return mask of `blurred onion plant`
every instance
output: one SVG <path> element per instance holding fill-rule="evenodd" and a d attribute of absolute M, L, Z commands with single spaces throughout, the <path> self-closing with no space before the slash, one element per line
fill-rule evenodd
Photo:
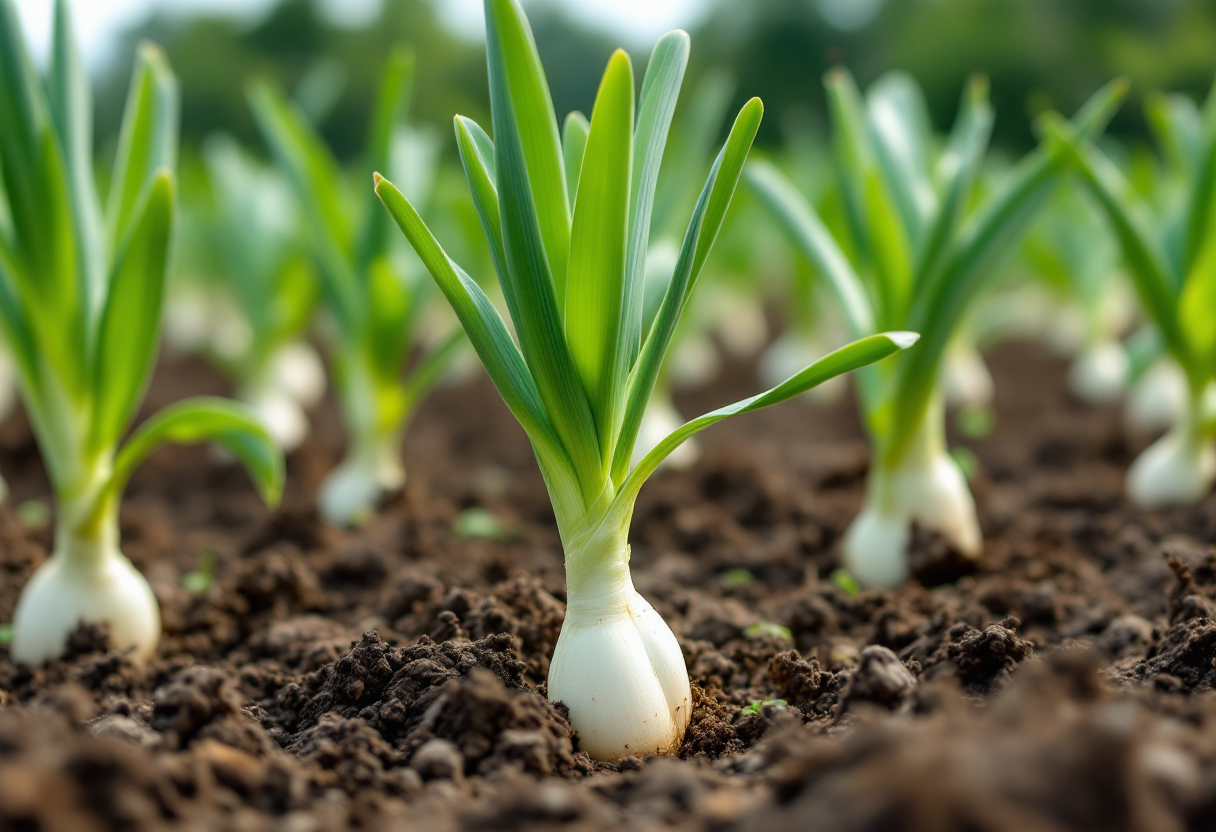
<path fill-rule="evenodd" d="M 382 495 L 401 487 L 406 481 L 400 446 L 413 410 L 441 377 L 463 338 L 458 329 L 434 342 L 424 342 L 423 315 L 427 293 L 392 244 L 391 223 L 373 194 L 368 195 L 360 211 L 351 211 L 337 162 L 298 106 L 266 81 L 254 85 L 249 96 L 256 120 L 270 151 L 292 184 L 303 213 L 316 267 L 321 279 L 323 302 L 332 322 L 331 355 L 336 390 L 348 434 L 346 456 L 324 482 L 317 497 L 321 515 L 333 525 L 357 525 L 373 514 Z M 396 168 L 409 138 L 402 123 L 415 70 L 412 52 L 398 48 L 386 64 L 371 121 L 367 154 L 359 170 L 369 177 L 372 171 Z M 422 354 L 407 373 L 410 354 Z"/>
<path fill-rule="evenodd" d="M 244 463 L 266 501 L 276 503 L 283 486 L 283 458 L 261 424 L 245 406 L 219 399 L 187 399 L 155 414 L 123 442 L 143 398 L 156 357 L 175 209 L 174 163 L 177 150 L 178 94 L 175 80 L 160 51 L 147 44 L 140 48 L 127 101 L 105 211 L 96 190 L 91 155 L 92 129 L 91 90 L 71 33 L 65 0 L 55 4 L 50 72 L 44 84 L 34 71 L 11 0 L 0 0 L 0 189 L 5 207 L 0 224 L 0 325 L 17 367 L 21 396 L 57 499 L 54 551 L 28 581 L 18 601 L 13 624 L 12 659 L 36 665 L 63 654 L 69 634 L 81 623 L 107 624 L 114 645 L 144 659 L 154 651 L 160 632 L 159 607 L 150 585 L 119 550 L 118 505 L 133 470 L 162 444 L 216 441 Z"/>
<path fill-rule="evenodd" d="M 977 294 L 999 274 L 998 263 L 1068 169 L 1064 150 L 1040 148 L 1023 159 L 999 186 L 973 206 L 973 187 L 988 144 L 994 119 L 986 80 L 977 77 L 967 86 L 955 127 L 943 143 L 934 136 L 920 89 L 908 75 L 893 72 L 876 81 L 864 98 L 845 69 L 829 72 L 826 82 L 834 130 L 834 146 L 847 220 L 847 239 L 838 239 L 825 226 L 812 206 L 775 166 L 759 161 L 749 166 L 748 181 L 836 297 L 852 338 L 887 329 L 908 329 L 921 333 L 922 343 L 902 357 L 858 374 L 859 396 L 873 451 L 865 505 L 844 536 L 844 566 L 867 587 L 891 587 L 909 576 L 908 551 L 913 525 L 940 535 L 963 556 L 977 557 L 983 544 L 974 502 L 965 478 L 946 450 L 942 377 L 943 362 Z M 1088 136 L 1101 132 L 1122 97 L 1123 83 L 1113 83 L 1095 94 L 1076 118 L 1077 129 Z"/>

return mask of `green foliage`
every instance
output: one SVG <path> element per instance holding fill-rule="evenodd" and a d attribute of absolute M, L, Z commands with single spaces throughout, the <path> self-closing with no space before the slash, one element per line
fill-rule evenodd
<path fill-rule="evenodd" d="M 135 465 L 165 442 L 217 440 L 236 448 L 267 500 L 276 500 L 282 486 L 282 462 L 261 426 L 236 405 L 224 402 L 173 407 L 176 431 L 155 431 L 170 410 L 154 417 L 132 440 L 122 444 L 149 380 L 156 355 L 167 267 L 175 214 L 174 166 L 177 145 L 178 97 L 176 81 L 159 51 L 148 44 L 140 48 L 121 130 L 105 212 L 95 186 L 90 161 L 92 118 L 89 85 L 74 45 L 65 3 L 56 3 L 50 72 L 45 88 L 34 72 L 11 0 L 0 0 L 0 172 L 9 218 L 0 228 L 0 327 L 16 359 L 22 394 L 69 532 L 87 534 L 116 521 L 116 502 Z M 221 426 L 211 416 L 221 409 L 232 417 Z"/>
<path fill-rule="evenodd" d="M 272 84 L 264 80 L 251 87 L 250 104 L 267 145 L 292 186 L 304 218 L 313 260 L 320 278 L 325 307 L 333 323 L 334 337 L 331 345 L 336 381 L 352 450 L 367 444 L 385 443 L 386 453 L 397 454 L 400 434 L 417 403 L 440 378 L 459 342 L 454 336 L 426 344 L 419 325 L 426 295 L 388 233 L 391 223 L 370 191 L 358 201 L 345 190 L 340 166 L 302 110 Z M 413 51 L 400 47 L 392 52 L 383 70 L 369 128 L 367 154 L 359 168 L 359 186 L 371 179 L 373 171 L 388 170 L 407 135 L 403 122 L 415 75 Z M 407 359 L 414 350 L 422 355 L 407 375 Z"/>
<path fill-rule="evenodd" d="M 970 209 L 977 173 L 988 143 L 993 117 L 984 80 L 976 79 L 966 88 L 955 126 L 937 154 L 923 102 L 912 80 L 898 72 L 883 78 L 863 98 L 845 71 L 830 72 L 826 82 L 834 120 L 838 172 L 855 250 L 851 257 L 809 204 L 774 166 L 760 162 L 749 167 L 748 181 L 836 297 L 853 338 L 891 326 L 918 332 L 923 338 L 917 349 L 878 370 L 866 371 L 861 378 L 862 407 L 878 453 L 892 465 L 908 448 L 932 403 L 945 351 L 976 295 L 999 274 L 993 266 L 1011 246 L 1066 170 L 1066 159 L 1059 148 L 1041 148 L 1025 157 L 1001 186 Z M 1122 84 L 1111 84 L 1096 94 L 1075 119 L 1076 128 L 1089 136 L 1101 132 L 1122 94 Z"/>
<path fill-rule="evenodd" d="M 845 569 L 836 569 L 830 574 L 829 579 L 836 587 L 850 597 L 855 597 L 861 593 L 861 586 L 855 577 Z"/>
<path fill-rule="evenodd" d="M 194 201 L 195 214 L 186 216 L 195 225 L 190 240 L 195 257 L 190 278 L 203 281 L 202 291 L 214 291 L 227 302 L 223 309 L 243 322 L 244 343 L 211 342 L 206 353 L 242 386 L 259 384 L 274 355 L 286 345 L 305 336 L 317 302 L 318 289 L 290 188 L 275 169 L 259 165 L 231 136 L 215 134 L 201 148 L 210 200 L 199 194 Z M 219 338 L 232 338 L 228 328 Z"/>
<path fill-rule="evenodd" d="M 769 638 L 774 638 L 793 643 L 793 635 L 789 628 L 779 624 L 765 621 L 754 624 L 746 628 L 742 634 L 748 639 Z"/>
<path fill-rule="evenodd" d="M 1083 135 L 1056 117 L 1045 121 L 1050 140 L 1070 158 L 1115 231 L 1143 309 L 1159 333 L 1161 344 L 1185 371 L 1195 402 L 1216 374 L 1216 328 L 1212 324 L 1212 312 L 1216 307 L 1216 216 L 1211 204 L 1216 197 L 1216 94 L 1210 94 L 1202 111 L 1178 97 L 1150 99 L 1150 116 L 1166 168 L 1173 168 L 1173 187 L 1153 205 L 1136 192 L 1111 159 Z"/>
<path fill-rule="evenodd" d="M 658 169 L 688 55 L 688 35 L 675 31 L 660 40 L 649 63 L 635 111 L 631 63 L 623 51 L 613 55 L 604 76 L 580 154 L 582 121 L 568 119 L 564 151 L 545 79 L 525 17 L 516 0 L 486 0 L 487 46 L 494 140 L 469 119 L 456 117 L 457 138 L 470 189 L 481 218 L 519 346 L 481 289 L 447 256 L 407 198 L 389 181 L 377 176 L 377 193 L 452 305 L 495 385 L 531 440 L 551 495 L 565 540 L 580 522 L 599 523 L 609 513 L 626 523 L 639 487 L 660 462 L 687 438 L 723 418 L 786 400 L 834 376 L 890 355 L 915 340 L 907 335 L 875 336 L 834 353 L 771 391 L 695 419 L 664 440 L 630 471 L 629 464 L 639 425 L 676 326 L 723 221 L 762 114 L 758 99 L 745 104 L 711 169 L 686 232 L 679 259 L 653 323 L 643 328 L 643 269 Z M 567 182 L 567 170 L 578 169 L 578 182 Z"/>

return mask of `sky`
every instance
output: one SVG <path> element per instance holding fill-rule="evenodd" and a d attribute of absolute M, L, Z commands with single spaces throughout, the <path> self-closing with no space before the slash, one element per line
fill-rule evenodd
<path fill-rule="evenodd" d="M 68 0 L 87 63 L 95 68 L 104 64 L 118 34 L 158 9 L 185 16 L 203 10 L 223 11 L 252 18 L 265 12 L 274 0 Z M 648 43 L 672 28 L 693 26 L 712 4 L 712 0 L 548 0 L 568 9 L 573 15 L 616 34 L 628 45 Z M 52 0 L 16 0 L 17 9 L 29 36 L 36 59 L 42 62 L 49 51 Z M 454 30 L 472 37 L 482 37 L 482 0 L 444 0 L 440 5 L 442 16 Z M 384 0 L 320 0 L 334 22 L 357 25 L 373 18 Z"/>

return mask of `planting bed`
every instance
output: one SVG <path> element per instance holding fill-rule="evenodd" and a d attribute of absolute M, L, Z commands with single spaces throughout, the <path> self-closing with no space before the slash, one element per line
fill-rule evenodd
<path fill-rule="evenodd" d="M 136 475 L 122 509 L 123 549 L 148 576 L 161 602 L 166 632 L 155 663 L 140 669 L 106 647 L 105 633 L 78 631 L 70 658 L 33 673 L 13 666 L 0 646 L 0 830 L 93 830 L 598 829 L 829 830 L 1171 830 L 1216 828 L 1216 566 L 1216 497 L 1188 510 L 1141 514 L 1122 498 L 1122 475 L 1141 444 L 1125 440 L 1118 414 L 1072 403 L 1065 392 L 1065 364 L 1032 346 L 1006 346 L 992 356 L 999 422 L 991 437 L 969 443 L 982 465 L 974 484 L 987 542 L 978 566 L 956 561 L 932 540 L 919 540 L 915 562 L 924 584 L 851 597 L 829 580 L 840 536 L 861 502 L 867 452 L 851 398 L 829 408 L 794 402 L 720 425 L 699 437 L 703 460 L 688 472 L 662 471 L 643 491 L 633 526 L 633 580 L 680 636 L 695 687 L 693 722 L 678 759 L 653 758 L 603 766 L 580 754 L 560 708 L 546 702 L 543 684 L 563 615 L 561 554 L 551 509 L 524 436 L 487 381 L 440 389 L 422 408 L 406 442 L 408 487 L 367 527 L 347 534 L 322 527 L 310 497 L 341 449 L 336 414 L 319 413 L 315 438 L 291 459 L 284 508 L 268 515 L 242 472 L 203 449 L 166 450 Z M 49 493 L 28 427 L 19 416 L 0 430 L 0 462 L 14 494 L 0 512 L 0 620 L 10 620 L 18 592 L 50 544 L 50 529 L 21 525 L 15 506 Z M 169 359 L 156 375 L 148 410 L 186 394 L 224 392 L 222 383 L 196 362 Z M 734 365 L 714 388 L 677 399 L 689 414 L 759 390 L 750 365 Z M 462 511 L 485 508 L 502 520 L 502 540 L 456 534 Z M 197 575 L 182 579 L 214 559 L 211 587 Z"/>

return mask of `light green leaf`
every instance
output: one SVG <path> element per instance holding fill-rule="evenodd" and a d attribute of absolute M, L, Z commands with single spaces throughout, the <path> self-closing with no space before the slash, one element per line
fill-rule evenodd
<path fill-rule="evenodd" d="M 596 100 L 580 176 L 572 227 L 564 322 L 566 339 L 595 420 L 605 466 L 609 464 L 621 396 L 617 386 L 626 376 L 619 368 L 626 354 L 618 348 L 625 276 L 633 134 L 633 75 L 628 55 L 619 49 L 609 61 Z"/>
<path fill-rule="evenodd" d="M 26 388 L 36 397 L 40 386 L 39 379 L 37 353 L 29 326 L 26 312 L 20 297 L 15 290 L 14 271 L 16 267 L 5 251 L 0 246 L 0 327 L 3 331 L 4 343 L 12 353 Z"/>
<path fill-rule="evenodd" d="M 716 410 L 690 421 L 667 436 L 637 464 L 621 486 L 614 502 L 623 505 L 631 505 L 642 485 L 664 460 L 684 442 L 700 431 L 727 418 L 771 406 L 799 395 L 831 379 L 881 360 L 909 347 L 916 343 L 919 335 L 909 332 L 889 332 L 867 337 L 836 350 L 770 390 Z"/>
<path fill-rule="evenodd" d="M 134 215 L 129 233 L 121 244 L 109 283 L 109 291 L 97 331 L 92 383 L 94 407 L 89 447 L 96 452 L 110 447 L 122 437 L 142 397 L 150 375 L 157 347 L 174 209 L 174 186 L 169 171 L 161 171 L 154 179 L 150 189 Z"/>
<path fill-rule="evenodd" d="M 1146 121 L 1157 143 L 1163 150 L 1166 158 L 1176 173 L 1193 177 L 1199 164 L 1203 144 L 1199 110 L 1191 99 L 1182 95 L 1171 95 L 1156 91 L 1149 91 L 1145 96 L 1145 111 Z"/>
<path fill-rule="evenodd" d="M 761 159 L 747 165 L 746 178 L 749 185 L 773 213 L 796 247 L 815 267 L 818 273 L 827 283 L 838 301 L 851 337 L 860 338 L 873 333 L 875 327 L 873 314 L 864 285 L 828 230 L 823 224 L 812 206 L 777 168 Z"/>
<path fill-rule="evenodd" d="M 988 82 L 984 76 L 975 76 L 967 85 L 957 120 L 938 165 L 937 175 L 942 184 L 943 196 L 934 213 L 926 233 L 918 250 L 915 283 L 920 286 L 938 264 L 942 254 L 955 235 L 970 200 L 974 184 L 991 136 L 994 116 L 988 97 Z"/>
<path fill-rule="evenodd" d="M 107 218 L 112 250 L 117 250 L 135 219 L 136 210 L 150 183 L 161 168 L 173 169 L 177 153 L 179 114 L 179 95 L 176 81 L 161 51 L 149 43 L 140 44 L 121 129 L 108 201 Z"/>
<path fill-rule="evenodd" d="M 250 89 L 249 98 L 254 117 L 265 142 L 292 184 L 307 221 L 310 241 L 315 253 L 328 306 L 349 342 L 357 339 L 362 321 L 363 304 L 353 263 L 353 242 L 340 189 L 341 171 L 329 150 L 296 106 L 290 103 L 278 89 L 265 82 L 258 82 Z"/>
<path fill-rule="evenodd" d="M 203 442 L 215 442 L 229 451 L 245 466 L 262 498 L 271 506 L 278 505 L 284 487 L 284 462 L 282 452 L 251 409 L 244 405 L 227 399 L 207 397 L 197 397 L 180 401 L 158 412 L 144 423 L 118 452 L 107 492 L 108 499 L 114 500 L 120 496 L 135 469 L 157 449 L 167 444 L 193 444 Z"/>
<path fill-rule="evenodd" d="M 0 126 L 0 174 L 3 178 L 14 239 L 19 241 L 22 263 L 11 263 L 24 273 L 13 276 L 20 282 L 29 282 L 24 272 L 35 272 L 53 281 L 61 279 L 54 271 L 59 264 L 59 239 L 70 230 L 60 227 L 62 208 L 68 204 L 68 195 L 53 193 L 64 177 L 53 175 L 56 168 L 62 170 L 63 162 L 44 158 L 49 148 L 56 156 L 58 151 L 41 85 L 27 50 L 20 23 L 11 0 L 0 0 Z"/>
<path fill-rule="evenodd" d="M 526 176 L 543 247 L 560 310 L 564 302 L 564 285 L 570 241 L 570 211 L 564 174 L 564 164 L 557 123 L 547 83 L 529 24 L 517 0 L 485 0 L 488 63 L 494 108 L 494 130 L 496 142 L 501 142 L 500 118 L 512 120 L 521 156 L 520 173 Z"/>
<path fill-rule="evenodd" d="M 1211 235 L 1212 227 L 1213 202 L 1216 198 L 1216 125 L 1211 131 L 1200 136 L 1194 173 L 1189 179 L 1189 191 L 1187 195 L 1186 210 L 1187 221 L 1185 247 L 1181 261 L 1181 271 L 1187 272 L 1194 268 Z"/>
<path fill-rule="evenodd" d="M 585 500 L 595 500 L 602 488 L 602 463 L 594 418 L 565 340 L 561 317 L 565 271 L 569 245 L 568 211 L 555 122 L 529 29 L 515 0 L 486 0 L 489 67 L 499 210 L 509 279 L 504 287 L 523 354 L 549 418 L 575 469 Z M 560 236 L 560 257 L 550 251 L 550 236 Z M 561 281 L 557 285 L 551 267 L 560 259 Z M 560 235 L 551 228 L 559 213 L 563 231 Z M 549 192 L 554 181 L 561 187 L 557 196 Z M 542 190 L 533 192 L 533 181 Z M 545 138 L 551 131 L 553 143 Z"/>
<path fill-rule="evenodd" d="M 932 184 L 929 160 L 933 135 L 922 91 L 911 76 L 904 72 L 894 71 L 885 74 L 868 89 L 866 96 L 867 109 L 876 151 L 909 238 L 917 239 L 936 210 L 936 197 Z"/>
<path fill-rule="evenodd" d="M 590 130 L 590 124 L 581 112 L 573 111 L 567 115 L 563 128 L 562 141 L 564 162 L 568 196 L 571 204 L 575 203 L 583 159 Z"/>
<path fill-rule="evenodd" d="M 1047 119 L 1045 123 L 1051 139 L 1059 143 L 1079 169 L 1085 181 L 1107 213 L 1121 244 L 1131 272 L 1132 281 L 1144 308 L 1161 332 L 1169 349 L 1184 366 L 1191 366 L 1186 337 L 1179 328 L 1177 319 L 1179 278 L 1172 274 L 1168 259 L 1153 234 L 1148 210 L 1110 160 L 1090 143 L 1082 144 L 1069 126 L 1056 119 Z"/>
<path fill-rule="evenodd" d="M 422 400 L 443 377 L 453 359 L 459 352 L 462 345 L 466 343 L 467 337 L 463 329 L 457 329 L 430 347 L 415 366 L 411 369 L 405 385 L 405 396 L 408 412 L 417 402 Z"/>
<path fill-rule="evenodd" d="M 398 383 L 404 365 L 411 328 L 407 325 L 412 309 L 411 296 L 404 281 L 385 258 L 381 257 L 369 263 L 367 273 L 367 315 L 363 333 L 366 357 L 374 369 L 377 378 L 389 383 Z"/>
<path fill-rule="evenodd" d="M 383 71 L 369 130 L 370 137 L 367 158 L 364 164 L 365 175 L 388 170 L 394 135 L 399 128 L 407 110 L 415 71 L 416 60 L 413 50 L 399 45 L 391 52 Z M 356 252 L 355 268 L 357 273 L 364 274 L 373 261 L 385 255 L 392 221 L 380 207 L 378 199 L 372 191 L 367 197 L 366 214 L 362 216 L 362 229 Z"/>
<path fill-rule="evenodd" d="M 461 116 L 456 116 L 454 121 L 458 147 L 467 182 L 489 243 L 494 264 L 513 321 L 519 313 L 512 282 L 507 268 L 505 248 L 503 240 L 498 196 L 494 176 L 494 144 L 476 122 Z"/>
<path fill-rule="evenodd" d="M 1067 170 L 1068 163 L 1064 149 L 1042 147 L 1027 156 L 1010 174 L 1006 183 L 986 200 L 980 209 L 965 222 L 943 257 L 941 267 L 933 270 L 918 289 L 908 318 L 909 327 L 923 336 L 919 347 L 897 362 L 894 397 L 888 404 L 898 416 L 885 451 L 894 462 L 906 449 L 936 389 L 941 360 L 958 323 L 981 287 L 1000 272 L 992 266 L 1011 247 Z M 1095 136 L 1103 130 L 1126 92 L 1126 82 L 1115 81 L 1096 92 L 1074 118 L 1075 129 L 1084 136 Z"/>
<path fill-rule="evenodd" d="M 102 224 L 99 200 L 93 179 L 92 160 L 92 99 L 87 71 L 77 49 L 66 0 L 55 0 L 50 71 L 47 83 L 50 111 L 64 151 L 71 189 L 78 248 L 82 253 L 80 265 L 87 275 L 86 282 L 91 289 L 90 307 L 95 306 L 104 290 L 104 266 L 109 255 L 102 243 Z"/>
<path fill-rule="evenodd" d="M 1216 295 L 1216 237 L 1209 235 L 1185 283 L 1180 301 L 1179 318 L 1180 327 L 1188 342 L 1197 373 L 1206 378 L 1216 375 Z"/>
<path fill-rule="evenodd" d="M 624 355 L 617 372 L 627 374 L 634 364 L 640 350 L 645 318 L 645 269 L 656 197 L 656 187 L 667 141 L 689 55 L 689 38 L 683 31 L 678 30 L 667 34 L 656 44 L 646 68 L 634 138 L 633 167 L 630 191 L 630 220 L 626 270 L 622 301 L 622 319 L 618 349 Z M 619 390 L 624 378 L 618 378 L 615 384 Z"/>
<path fill-rule="evenodd" d="M 685 303 L 690 295 L 720 231 L 731 203 L 750 150 L 763 117 L 764 109 L 760 99 L 753 97 L 740 110 L 719 156 L 718 169 L 709 198 L 701 231 L 698 236 L 696 253 L 690 278 L 684 294 Z"/>
<path fill-rule="evenodd" d="M 759 99 L 751 99 L 742 109 L 725 144 L 713 164 L 688 226 L 674 272 L 630 376 L 624 415 L 612 458 L 611 473 L 614 483 L 621 483 L 627 473 L 643 416 L 680 317 L 728 208 L 763 112 Z"/>
<path fill-rule="evenodd" d="M 849 215 L 855 233 L 873 266 L 874 306 L 879 327 L 901 324 L 911 288 L 912 255 L 908 232 L 901 219 L 875 151 L 868 122 L 864 113 L 861 96 L 851 75 L 843 67 L 830 71 L 825 80 L 833 125 L 833 142 Z"/>
<path fill-rule="evenodd" d="M 565 454 L 545 412 L 540 395 L 525 363 L 498 312 L 477 284 L 449 259 L 408 201 L 390 181 L 380 178 L 375 189 L 385 207 L 424 263 L 456 314 L 496 388 L 533 443 L 556 457 Z M 571 468 L 567 460 L 564 467 Z"/>

